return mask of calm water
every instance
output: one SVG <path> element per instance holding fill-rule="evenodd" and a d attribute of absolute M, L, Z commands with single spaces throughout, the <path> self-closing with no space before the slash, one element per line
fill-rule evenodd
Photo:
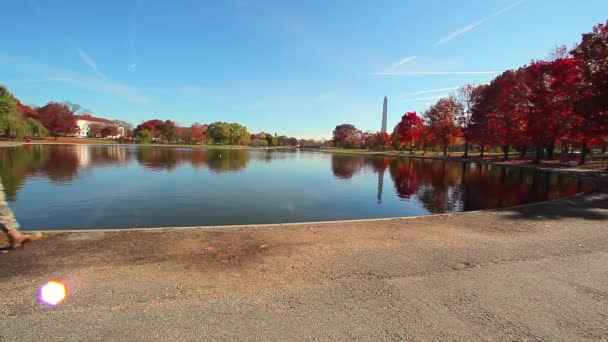
<path fill-rule="evenodd" d="M 215 150 L 126 146 L 32 145 L 0 149 L 0 174 L 7 197 L 23 229 L 71 229 L 251 224 L 411 216 L 502 207 L 557 198 L 588 190 L 588 186 L 571 178 L 515 168 L 433 160 L 337 155 L 300 151 L 279 151 Z"/>

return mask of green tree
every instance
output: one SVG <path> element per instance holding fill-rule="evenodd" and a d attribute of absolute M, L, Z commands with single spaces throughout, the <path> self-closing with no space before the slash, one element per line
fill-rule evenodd
<path fill-rule="evenodd" d="M 176 140 L 178 128 L 174 121 L 168 120 L 166 120 L 161 127 L 161 131 L 165 139 L 169 142 Z"/>
<path fill-rule="evenodd" d="M 153 142 L 152 141 L 152 133 L 148 130 L 142 130 L 138 131 L 135 138 L 139 141 L 139 143 L 145 144 Z"/>
<path fill-rule="evenodd" d="M 35 137 L 43 137 L 48 135 L 48 132 L 44 126 L 38 121 L 32 118 L 26 118 L 19 110 L 18 102 L 8 90 L 4 87 L 0 85 L 0 131 L 7 137 L 20 139 L 24 137 L 28 134 Z"/>
<path fill-rule="evenodd" d="M 209 125 L 207 132 L 208 137 L 212 139 L 216 143 L 233 145 L 246 144 L 250 138 L 250 134 L 245 126 L 243 126 L 237 123 L 215 122 Z"/>
<path fill-rule="evenodd" d="M 5 86 L 0 86 L 0 118 L 10 113 L 17 113 L 18 111 L 17 107 L 16 100 L 8 90 Z"/>
<path fill-rule="evenodd" d="M 32 118 L 28 118 L 24 120 L 27 127 L 27 132 L 30 136 L 38 138 L 46 137 L 50 134 L 49 133 L 45 126 L 40 122 L 39 121 Z"/>
<path fill-rule="evenodd" d="M 229 143 L 232 145 L 237 145 L 246 144 L 250 139 L 250 134 L 245 126 L 243 126 L 237 123 L 230 123 L 229 126 Z"/>
<path fill-rule="evenodd" d="M 230 133 L 229 124 L 225 122 L 215 122 L 210 124 L 206 133 L 215 143 L 224 144 L 229 138 Z"/>
<path fill-rule="evenodd" d="M 278 139 L 269 134 L 268 133 L 265 137 L 265 139 L 267 142 L 268 146 L 277 146 L 278 144 Z"/>

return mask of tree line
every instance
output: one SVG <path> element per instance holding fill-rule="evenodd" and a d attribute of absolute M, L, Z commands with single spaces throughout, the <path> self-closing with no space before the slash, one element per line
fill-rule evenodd
<path fill-rule="evenodd" d="M 219 122 L 215 122 L 208 124 L 201 124 L 197 122 L 188 127 L 183 127 L 171 120 L 164 120 L 154 119 L 143 122 L 136 127 L 133 133 L 135 140 L 144 143 L 159 142 L 176 143 L 197 144 L 201 143 L 212 144 L 235 145 L 246 145 L 254 147 L 294 146 L 299 146 L 299 140 L 294 137 L 288 137 L 284 135 L 272 134 L 262 132 L 253 134 L 248 131 L 247 127 L 237 123 Z"/>
<path fill-rule="evenodd" d="M 211 143 L 229 145 L 248 145 L 254 147 L 299 146 L 299 140 L 294 137 L 290 137 L 283 135 L 264 133 L 251 134 L 246 127 L 238 123 L 216 122 L 209 124 L 203 124 L 196 122 L 189 126 L 183 127 L 171 120 L 164 120 L 155 119 L 145 121 L 135 127 L 128 122 L 117 120 L 105 122 L 92 122 L 87 133 L 90 137 L 97 138 L 115 137 L 120 135 L 120 140 L 144 143 L 160 142 L 171 143 L 183 143 L 188 144 Z M 6 87 L 0 85 L 0 136 L 11 139 L 22 139 L 27 136 L 37 138 L 71 136 L 79 132 L 79 128 L 77 124 L 78 115 L 87 111 L 80 106 L 69 102 L 62 103 L 56 102 L 50 102 L 41 107 L 33 107 L 25 105 L 11 94 Z M 322 142 L 317 142 L 313 140 L 301 140 L 310 146 L 320 146 Z M 118 131 L 119 126 L 123 128 L 122 132 Z"/>
<path fill-rule="evenodd" d="M 574 48 L 558 47 L 547 60 L 536 60 L 515 70 L 507 70 L 487 84 L 462 86 L 453 94 L 439 100 L 428 108 L 422 115 L 412 112 L 405 113 L 390 136 L 380 133 L 362 132 L 351 125 L 346 124 L 337 126 L 333 133 L 333 142 L 337 147 L 415 149 L 440 148 L 446 155 L 448 149 L 457 142 L 464 144 L 464 156 L 468 156 L 471 149 L 477 149 L 481 156 L 490 148 L 501 148 L 506 161 L 509 157 L 509 151 L 516 150 L 523 156 L 530 151 L 534 151 L 534 160 L 553 159 L 555 148 L 560 147 L 562 152 L 580 151 L 580 164 L 584 164 L 591 148 L 601 148 L 605 153 L 608 140 L 608 22 L 594 26 L 592 32 L 583 34 L 581 41 Z"/>
<path fill-rule="evenodd" d="M 79 114 L 86 112 L 82 107 L 76 104 L 68 102 L 61 103 L 57 102 L 50 102 L 41 107 L 32 107 L 24 104 L 10 93 L 6 87 L 0 85 L 0 136 L 11 139 L 22 139 L 27 136 L 34 138 L 38 138 L 68 136 L 78 133 L 80 128 L 77 124 Z M 90 125 L 88 134 L 92 137 L 110 137 L 119 135 L 118 126 L 122 126 L 125 132 L 132 131 L 132 125 L 124 121 L 116 120 L 106 123 L 94 123 Z"/>

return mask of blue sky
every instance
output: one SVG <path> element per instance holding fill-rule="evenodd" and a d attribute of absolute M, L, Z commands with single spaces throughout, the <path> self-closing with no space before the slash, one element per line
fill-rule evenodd
<path fill-rule="evenodd" d="M 147 118 L 172 119 L 183 125 L 199 122 L 227 121 L 245 124 L 253 132 L 266 131 L 300 137 L 329 137 L 336 124 L 352 123 L 363 130 L 379 131 L 383 96 L 389 97 L 389 126 L 393 127 L 405 111 L 423 111 L 427 105 L 464 83 L 486 83 L 501 71 L 546 57 L 555 45 L 578 43 L 581 33 L 590 31 L 594 24 L 607 20 L 608 0 L 481 0 L 461 1 L 439 0 L 409 1 L 274 1 L 252 0 L 198 1 L 107 0 L 101 1 L 62 0 L 3 0 L 3 42 L 0 51 L 0 81 L 25 103 L 38 106 L 50 101 L 71 101 L 91 110 L 94 115 L 140 123 Z"/>

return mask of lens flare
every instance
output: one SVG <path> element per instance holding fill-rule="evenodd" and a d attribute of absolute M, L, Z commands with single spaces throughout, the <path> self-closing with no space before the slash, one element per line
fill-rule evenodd
<path fill-rule="evenodd" d="M 55 306 L 63 302 L 67 297 L 67 289 L 65 284 L 60 281 L 56 280 L 51 280 L 44 285 L 39 288 L 38 293 L 38 301 L 42 304 L 49 306 Z"/>

